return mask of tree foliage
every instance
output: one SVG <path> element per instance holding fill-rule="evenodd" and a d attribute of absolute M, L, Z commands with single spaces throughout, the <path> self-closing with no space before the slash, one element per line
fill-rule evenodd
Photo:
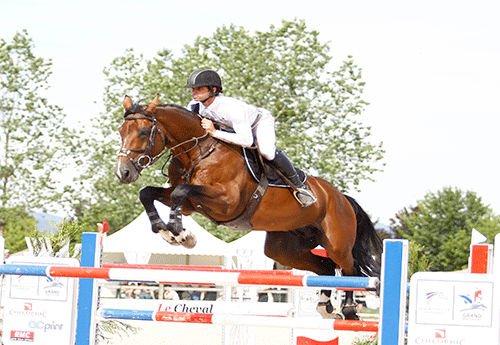
<path fill-rule="evenodd" d="M 74 138 L 76 133 L 63 125 L 65 116 L 59 106 L 51 105 L 43 95 L 48 88 L 48 79 L 51 74 L 51 61 L 35 56 L 33 41 L 28 36 L 27 31 L 17 32 L 10 43 L 0 38 L 0 210 L 2 226 L 8 249 L 15 252 L 26 248 L 24 237 L 36 228 L 36 220 L 27 212 L 37 210 L 54 210 L 58 205 L 63 190 L 57 174 L 71 161 L 64 159 L 72 154 Z"/>
<path fill-rule="evenodd" d="M 71 139 L 75 134 L 63 125 L 65 116 L 60 107 L 49 104 L 43 93 L 48 87 L 48 78 L 50 74 L 51 61 L 35 56 L 33 43 L 26 31 L 15 35 L 10 44 L 0 38 L 0 207 L 10 207 L 23 206 L 30 209 L 50 209 L 50 204 L 59 199 L 62 190 L 57 190 L 55 175 L 64 168 L 65 156 L 69 155 L 73 147 Z"/>
<path fill-rule="evenodd" d="M 491 241 L 500 230 L 500 218 L 493 213 L 489 206 L 484 205 L 480 197 L 471 191 L 464 192 L 456 188 L 446 187 L 436 193 L 429 193 L 421 200 L 417 202 L 417 206 L 403 209 L 396 214 L 396 218 L 391 220 L 391 228 L 396 237 L 409 239 L 423 247 L 432 271 L 446 271 L 459 270 L 467 267 L 472 230 L 474 228 L 482 233 Z"/>
<path fill-rule="evenodd" d="M 186 106 L 191 98 L 189 90 L 182 88 L 191 72 L 199 68 L 208 68 L 218 71 L 222 78 L 225 94 L 271 110 L 275 116 L 279 148 L 284 149 L 297 166 L 326 179 L 343 191 L 357 187 L 361 180 L 371 179 L 371 174 L 380 169 L 378 163 L 383 153 L 381 146 L 369 143 L 370 128 L 362 125 L 359 116 L 367 104 L 361 98 L 364 84 L 361 80 L 361 70 L 350 57 L 338 70 L 331 70 L 328 44 L 320 43 L 318 31 L 308 31 L 304 22 L 296 20 L 291 22 L 283 21 L 281 28 L 272 26 L 268 32 L 256 32 L 252 34 L 240 27 L 230 26 L 217 29 L 212 37 L 198 37 L 192 45 L 185 45 L 181 57 L 175 58 L 170 50 L 162 49 L 150 61 L 128 49 L 123 56 L 115 58 L 105 70 L 107 83 L 104 94 L 105 111 L 94 123 L 94 137 L 87 141 L 88 152 L 83 152 L 88 158 L 85 174 L 80 177 L 81 188 L 87 187 L 88 197 L 78 207 L 80 217 L 95 217 L 94 222 L 106 217 L 112 229 L 118 229 L 134 219 L 142 209 L 137 199 L 138 191 L 146 185 L 164 185 L 168 180 L 161 175 L 157 167 L 144 172 L 140 181 L 130 185 L 120 185 L 112 173 L 117 151 L 120 145 L 117 129 L 123 120 L 122 99 L 127 94 L 135 100 L 144 99 L 147 104 L 159 92 L 161 102 Z"/>
<path fill-rule="evenodd" d="M 33 230 L 36 230 L 36 219 L 26 211 L 25 211 L 23 207 L 14 207 L 10 208 L 4 207 L 0 207 L 0 228 L 1 234 L 5 239 L 5 248 L 10 250 L 11 253 L 15 253 L 23 250 L 27 248 L 27 245 L 25 241 L 25 237 L 29 237 Z"/>

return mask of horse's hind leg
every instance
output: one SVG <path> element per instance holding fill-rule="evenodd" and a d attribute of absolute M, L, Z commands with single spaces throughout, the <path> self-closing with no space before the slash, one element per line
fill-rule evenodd
<path fill-rule="evenodd" d="M 325 233 L 326 241 L 322 244 L 331 258 L 339 265 L 342 270 L 342 274 L 348 276 L 359 276 L 360 274 L 353 257 L 352 252 L 356 238 L 356 231 L 355 220 L 349 224 L 345 224 L 341 227 L 336 223 L 335 232 L 331 231 Z M 355 320 L 359 319 L 356 313 L 357 309 L 353 296 L 353 291 L 345 291 L 345 296 L 342 307 L 342 313 L 346 319 Z"/>
<path fill-rule="evenodd" d="M 310 237 L 302 236 L 296 231 L 288 232 L 268 232 L 265 244 L 265 254 L 277 262 L 285 266 L 313 272 L 319 275 L 334 275 L 335 271 L 336 263 L 329 258 L 316 255 L 310 251 L 320 243 L 316 236 Z M 320 290 L 319 301 L 317 308 L 318 313 L 325 318 L 342 318 L 341 315 L 334 313 L 334 308 L 331 302 L 331 290 Z"/>
<path fill-rule="evenodd" d="M 312 254 L 311 249 L 315 248 L 320 242 L 315 238 L 303 236 L 297 231 L 280 232 L 267 232 L 264 251 L 265 255 L 284 266 L 302 270 L 306 270 L 311 271 L 319 275 L 333 275 L 335 271 L 335 264 L 331 259 Z"/>

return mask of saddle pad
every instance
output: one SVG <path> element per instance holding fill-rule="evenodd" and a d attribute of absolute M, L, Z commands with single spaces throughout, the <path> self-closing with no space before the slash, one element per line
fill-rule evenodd
<path fill-rule="evenodd" d="M 258 183 L 262 174 L 260 166 L 258 163 L 258 159 L 255 154 L 258 154 L 257 150 L 253 149 L 242 148 L 245 161 L 248 168 L 251 174 Z M 272 187 L 287 188 L 291 188 L 271 167 L 266 164 L 264 164 L 265 173 L 269 181 L 269 186 Z M 296 168 L 296 170 L 300 178 L 304 183 L 307 179 L 307 175 L 301 170 Z"/>

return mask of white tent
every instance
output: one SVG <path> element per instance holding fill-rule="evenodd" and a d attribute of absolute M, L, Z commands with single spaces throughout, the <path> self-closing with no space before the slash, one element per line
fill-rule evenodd
<path fill-rule="evenodd" d="M 259 269 L 272 270 L 273 268 L 274 261 L 266 257 L 264 253 L 264 247 L 266 235 L 266 231 L 256 231 L 252 231 L 244 236 L 228 244 L 229 255 L 233 257 L 232 264 L 233 268 L 244 269 Z"/>
<path fill-rule="evenodd" d="M 145 212 L 144 212 L 128 225 L 117 232 L 103 239 L 103 258 L 104 262 L 118 262 L 160 264 L 199 265 L 213 265 L 220 266 L 224 265 L 224 257 L 226 254 L 228 244 L 218 239 L 209 233 L 194 221 L 192 218 L 183 216 L 183 224 L 184 228 L 188 229 L 197 237 L 197 243 L 194 248 L 188 249 L 182 246 L 174 246 L 163 240 L 160 234 L 154 234 L 151 230 L 151 224 Z M 161 218 L 166 222 L 168 221 L 170 208 L 160 203 L 154 203 L 157 209 Z"/>

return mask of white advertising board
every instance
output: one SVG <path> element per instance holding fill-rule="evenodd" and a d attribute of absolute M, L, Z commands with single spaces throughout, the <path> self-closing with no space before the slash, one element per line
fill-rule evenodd
<path fill-rule="evenodd" d="M 438 272 L 420 272 L 412 275 L 410 290 L 409 322 L 408 329 L 408 344 L 454 344 L 458 345 L 499 344 L 499 296 L 499 285 L 494 275 L 488 274 L 469 274 Z"/>
<path fill-rule="evenodd" d="M 74 333 L 76 321 L 76 314 L 74 309 L 76 305 L 78 279 L 57 277 L 53 278 L 34 276 L 6 275 L 6 290 L 5 298 L 2 302 L 4 307 L 3 332 L 3 344 L 14 344 L 18 345 L 27 342 L 31 344 L 74 344 Z M 79 260 L 71 258 L 31 257 L 12 257 L 7 260 L 7 264 L 40 265 L 49 265 L 79 267 Z"/>

